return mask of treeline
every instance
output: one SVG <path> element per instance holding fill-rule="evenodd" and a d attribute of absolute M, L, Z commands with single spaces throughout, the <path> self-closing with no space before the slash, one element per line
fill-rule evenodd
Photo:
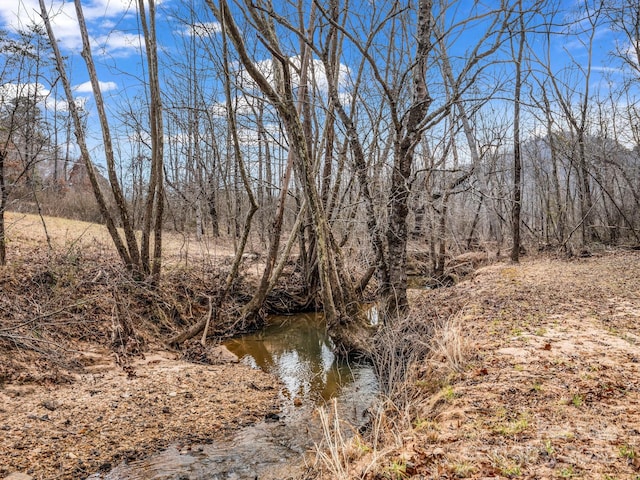
<path fill-rule="evenodd" d="M 431 0 L 408 2 L 237 2 L 188 2 L 178 10 L 157 12 L 153 1 L 137 1 L 144 71 L 137 79 L 137 93 L 116 100 L 103 97 L 79 0 L 75 2 L 84 43 L 84 64 L 91 79 L 96 113 L 75 101 L 65 57 L 51 49 L 56 43 L 45 4 L 40 4 L 45 25 L 20 34 L 1 34 L 0 214 L 43 191 L 70 189 L 74 164 L 86 169 L 85 184 L 98 193 L 95 207 L 109 227 L 124 264 L 139 278 L 160 278 L 162 228 L 170 228 L 196 236 L 233 237 L 237 256 L 216 308 L 220 308 L 238 270 L 250 235 L 259 238 L 267 252 L 259 288 L 242 315 L 256 316 L 294 251 L 303 297 L 321 302 L 331 326 L 349 349 L 364 349 L 361 328 L 366 322 L 356 305 L 366 287 L 374 278 L 385 319 L 392 320 L 407 308 L 407 245 L 411 240 L 429 252 L 432 276 L 442 276 L 449 256 L 476 248 L 510 254 L 515 261 L 523 249 L 555 249 L 570 253 L 598 244 L 640 244 L 640 136 L 637 98 L 640 63 L 637 1 L 582 1 L 575 5 L 551 1 L 438 2 Z M 609 42 L 607 67 L 595 61 L 595 53 L 603 37 Z M 86 139 L 92 127 L 101 134 L 100 149 L 91 148 Z M 5 261 L 4 225 L 0 219 L 0 260 Z"/>

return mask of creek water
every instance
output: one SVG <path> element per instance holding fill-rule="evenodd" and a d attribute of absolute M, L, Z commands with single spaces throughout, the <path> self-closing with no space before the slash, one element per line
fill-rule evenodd
<path fill-rule="evenodd" d="M 121 465 L 102 477 L 91 476 L 90 479 L 188 480 L 202 479 L 221 480 L 287 479 L 303 472 L 308 453 L 321 438 L 322 433 L 316 409 L 335 400 L 339 418 L 351 427 L 358 427 L 366 421 L 366 410 L 372 403 L 377 392 L 377 382 L 372 366 L 365 364 L 351 363 L 335 357 L 321 314 L 310 314 L 272 317 L 263 330 L 226 341 L 225 346 L 239 358 L 253 367 L 262 369 L 277 376 L 285 386 L 281 392 L 283 408 L 278 417 L 239 430 L 233 437 L 210 444 L 197 446 L 184 453 L 173 447 L 143 460 Z"/>

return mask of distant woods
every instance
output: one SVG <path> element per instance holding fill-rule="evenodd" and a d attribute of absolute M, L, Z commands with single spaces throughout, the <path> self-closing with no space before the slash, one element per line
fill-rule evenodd
<path fill-rule="evenodd" d="M 265 257 L 259 288 L 243 314 L 255 316 L 279 280 L 287 260 L 295 260 L 303 307 L 321 303 L 330 324 L 338 329 L 362 321 L 357 305 L 366 286 L 374 283 L 387 322 L 403 314 L 407 306 L 407 247 L 425 252 L 431 277 L 443 277 L 448 259 L 466 251 L 481 250 L 518 259 L 522 250 L 551 249 L 570 254 L 594 245 L 640 244 L 640 112 L 638 108 L 640 7 L 636 1 L 582 1 L 572 5 L 550 1 L 441 2 L 432 0 L 406 2 L 224 1 L 189 2 L 174 12 L 141 0 L 137 2 L 143 70 L 126 75 L 127 95 L 110 96 L 99 81 L 100 59 L 91 55 L 90 35 L 72 69 L 64 52 L 54 53 L 55 28 L 34 26 L 22 32 L 0 32 L 0 264 L 11 258 L 2 214 L 7 210 L 31 210 L 106 222 L 124 264 L 141 278 L 161 276 L 161 229 L 173 229 L 199 239 L 221 237 L 232 240 L 237 252 L 227 287 L 239 272 L 247 245 L 260 245 Z M 92 101 L 77 102 L 73 75 L 82 67 L 92 82 Z M 596 39 L 606 30 L 617 36 L 605 53 Z M 42 2 L 41 19 L 53 15 Z M 608 69 L 593 57 L 607 55 Z M 78 18 L 82 16 L 81 2 L 75 1 Z"/>

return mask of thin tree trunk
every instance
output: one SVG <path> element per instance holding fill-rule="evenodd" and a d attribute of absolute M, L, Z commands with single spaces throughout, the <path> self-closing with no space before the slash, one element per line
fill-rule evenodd
<path fill-rule="evenodd" d="M 90 79 L 94 96 L 94 99 L 100 120 L 102 132 L 105 156 L 109 180 L 124 232 L 127 245 L 130 262 L 134 268 L 144 271 L 146 267 L 142 265 L 137 243 L 132 225 L 129 219 L 129 214 L 124 196 L 117 177 L 113 147 L 108 120 L 91 50 L 90 42 L 81 1 L 75 0 L 74 3 L 83 45 L 82 56 L 85 62 Z M 68 102 L 74 103 L 72 96 Z M 96 184 L 94 188 L 101 188 Z M 86 161 L 90 163 L 88 156 Z M 87 166 L 87 170 L 91 169 Z"/>
<path fill-rule="evenodd" d="M 514 156 L 513 171 L 513 193 L 512 216 L 512 231 L 513 243 L 511 253 L 511 261 L 519 263 L 521 243 L 521 221 L 522 199 L 522 168 L 521 151 L 520 128 L 521 95 L 522 81 L 522 64 L 525 40 L 526 34 L 525 34 L 523 13 L 522 8 L 522 1 L 520 0 L 518 4 L 520 10 L 519 15 L 519 25 L 520 29 L 519 36 L 518 52 L 516 62 L 515 94 L 514 99 L 513 151 Z"/>
<path fill-rule="evenodd" d="M 56 62 L 56 67 L 59 73 L 67 99 L 69 109 L 74 123 L 75 135 L 81 152 L 81 156 L 86 167 L 89 178 L 100 212 L 105 220 L 107 228 L 113 241 L 119 255 L 124 264 L 130 269 L 138 269 L 139 263 L 133 260 L 118 233 L 114 220 L 109 211 L 104 197 L 99 185 L 94 167 L 90 157 L 85 137 L 84 130 L 78 109 L 74 99 L 72 89 L 56 39 L 52 29 L 48 14 L 43 0 L 39 0 L 40 10 L 53 50 Z"/>
<path fill-rule="evenodd" d="M 138 0 L 138 5 L 140 20 L 143 30 L 146 50 L 150 95 L 149 118 L 151 138 L 151 168 L 149 185 L 147 193 L 147 202 L 145 210 L 145 221 L 143 226 L 141 255 L 144 269 L 157 281 L 160 275 L 162 256 L 162 229 L 164 209 L 164 135 L 162 109 L 158 71 L 157 47 L 155 21 L 155 0 L 147 0 L 149 7 L 149 19 L 146 14 L 144 0 Z M 149 263 L 150 238 L 153 234 L 153 264 Z"/>
<path fill-rule="evenodd" d="M 0 266 L 6 265 L 6 243 L 5 220 L 5 214 L 8 198 L 8 193 L 5 176 L 5 167 L 6 149 L 2 148 L 0 151 Z"/>
<path fill-rule="evenodd" d="M 383 277 L 382 293 L 383 299 L 383 318 L 390 320 L 405 314 L 408 307 L 406 264 L 406 250 L 408 238 L 407 224 L 410 177 L 411 176 L 415 149 L 422 136 L 421 125 L 432 102 L 428 92 L 426 80 L 428 54 L 431 50 L 432 16 L 432 0 L 420 0 L 418 6 L 417 47 L 413 70 L 413 101 L 405 116 L 404 133 L 396 132 L 388 211 L 388 226 L 386 234 L 386 241 L 388 253 L 388 268 Z"/>

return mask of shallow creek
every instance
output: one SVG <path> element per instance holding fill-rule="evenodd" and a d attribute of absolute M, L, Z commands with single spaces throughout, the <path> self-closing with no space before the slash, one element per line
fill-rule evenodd
<path fill-rule="evenodd" d="M 293 316 L 271 318 L 268 326 L 261 331 L 226 341 L 225 346 L 244 362 L 276 375 L 285 385 L 281 393 L 283 406 L 279 416 L 242 429 L 230 438 L 203 445 L 196 445 L 186 452 L 173 447 L 143 460 L 120 465 L 104 476 L 91 476 L 90 479 L 190 480 L 195 479 L 229 480 L 280 479 L 290 478 L 304 471 L 306 455 L 321 438 L 322 434 L 316 408 L 335 400 L 340 419 L 357 428 L 366 421 L 366 410 L 372 403 L 377 391 L 377 383 L 373 370 L 369 365 L 348 363 L 335 357 L 320 314 L 302 314 Z"/>

